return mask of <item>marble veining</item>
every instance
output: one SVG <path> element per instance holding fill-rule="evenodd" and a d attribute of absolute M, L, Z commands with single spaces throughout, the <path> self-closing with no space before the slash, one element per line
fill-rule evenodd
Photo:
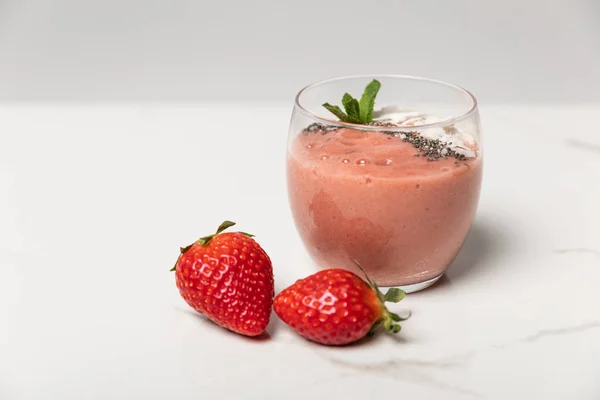
<path fill-rule="evenodd" d="M 554 336 L 559 336 L 573 334 L 583 332 L 591 329 L 595 329 L 600 328 L 600 320 L 597 320 L 574 326 L 551 329 L 540 330 L 536 333 L 522 339 L 521 338 L 521 342 L 534 342 L 547 337 Z"/>
<path fill-rule="evenodd" d="M 515 345 L 527 345 L 550 337 L 571 335 L 594 329 L 600 329 L 600 320 L 595 320 L 578 325 L 549 329 L 540 330 L 533 334 L 503 343 L 491 344 L 483 348 L 464 352 L 436 360 L 424 360 L 404 358 L 396 358 L 376 363 L 357 363 L 334 357 L 328 357 L 327 360 L 335 366 L 352 372 L 341 372 L 326 381 L 343 379 L 351 377 L 356 373 L 368 373 L 398 381 L 403 380 L 421 384 L 428 387 L 450 391 L 460 394 L 467 395 L 473 398 L 484 398 L 481 394 L 457 385 L 453 385 L 435 377 L 436 371 L 455 369 L 463 369 L 470 365 L 473 359 L 487 351 L 507 350 Z"/>
<path fill-rule="evenodd" d="M 600 153 L 600 145 L 580 140 L 580 139 L 571 138 L 566 140 L 566 144 L 570 147 L 571 147 L 587 151 L 598 153 Z"/>
<path fill-rule="evenodd" d="M 562 254 L 567 254 L 571 253 L 580 254 L 584 253 L 591 254 L 598 256 L 600 256 L 600 251 L 594 250 L 595 249 L 583 248 L 566 248 L 562 249 L 559 249 L 555 250 L 555 253 Z"/>
<path fill-rule="evenodd" d="M 357 372 L 375 374 L 396 381 L 402 380 L 420 384 L 430 388 L 451 391 L 456 393 L 470 396 L 472 398 L 482 398 L 481 394 L 457 385 L 451 384 L 435 377 L 435 370 L 452 368 L 462 365 L 458 362 L 454 361 L 428 361 L 412 359 L 392 359 L 380 363 L 370 364 L 359 364 L 350 362 L 336 358 L 329 358 L 329 361 L 337 367 L 341 367 L 347 369 Z"/>

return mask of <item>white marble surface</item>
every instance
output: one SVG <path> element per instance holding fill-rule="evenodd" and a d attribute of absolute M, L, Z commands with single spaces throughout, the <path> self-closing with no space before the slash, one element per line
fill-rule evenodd
<path fill-rule="evenodd" d="M 208 232 L 225 218 L 237 221 L 240 228 L 254 233 L 273 259 L 277 291 L 313 270 L 294 229 L 287 205 L 284 177 L 284 151 L 291 104 L 259 107 L 245 104 L 229 111 L 219 105 L 6 105 L 0 105 L 0 398 L 4 400 L 29 399 L 360 399 L 377 396 L 419 399 L 600 399 L 600 106 L 544 107 L 482 107 L 485 154 L 484 186 L 478 216 L 464 249 L 439 285 L 408 297 L 395 310 L 411 310 L 413 315 L 397 338 L 381 336 L 360 345 L 331 349 L 306 342 L 273 317 L 269 339 L 258 341 L 231 334 L 194 315 L 178 295 L 170 269 L 180 246 Z"/>

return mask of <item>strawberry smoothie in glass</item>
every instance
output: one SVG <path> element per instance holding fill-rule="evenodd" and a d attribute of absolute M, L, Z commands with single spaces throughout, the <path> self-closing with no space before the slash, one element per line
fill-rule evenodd
<path fill-rule="evenodd" d="M 301 90 L 297 95 L 289 132 L 287 155 L 287 180 L 290 205 L 297 230 L 311 257 L 320 268 L 341 268 L 361 273 L 355 263 L 359 263 L 373 280 L 380 286 L 399 286 L 408 292 L 424 289 L 441 277 L 460 250 L 475 217 L 482 179 L 482 152 L 479 117 L 476 100 L 469 92 L 456 86 L 424 78 L 386 75 L 346 77 L 316 83 Z"/>

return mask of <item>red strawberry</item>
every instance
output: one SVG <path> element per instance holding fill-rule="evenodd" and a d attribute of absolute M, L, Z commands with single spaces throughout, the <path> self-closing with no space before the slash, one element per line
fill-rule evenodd
<path fill-rule="evenodd" d="M 226 220 L 219 227 L 215 234 L 201 238 L 191 245 L 181 249 L 181 253 L 174 267 L 177 286 L 182 297 L 192 308 L 217 324 L 232 331 L 249 336 L 259 336 L 267 327 L 271 314 L 274 291 L 272 264 L 269 257 L 256 241 L 252 239 L 252 235 L 243 232 L 221 233 L 226 229 L 236 224 Z"/>
<path fill-rule="evenodd" d="M 298 281 L 278 294 L 274 301 L 275 312 L 284 322 L 304 337 L 315 342 L 328 345 L 344 345 L 358 340 L 375 331 L 381 323 L 387 332 L 396 333 L 400 331 L 400 325 L 395 323 L 406 319 L 388 311 L 384 304 L 385 301 L 398 302 L 406 295 L 401 289 L 392 288 L 384 295 L 368 277 L 366 282 L 352 272 L 342 269 L 330 269 L 321 271 Z"/>

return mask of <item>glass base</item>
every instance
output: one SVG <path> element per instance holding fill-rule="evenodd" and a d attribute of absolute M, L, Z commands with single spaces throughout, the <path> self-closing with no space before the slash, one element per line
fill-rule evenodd
<path fill-rule="evenodd" d="M 431 286 L 441 278 L 445 274 L 441 274 L 441 275 L 423 282 L 408 285 L 392 286 L 381 286 L 382 291 L 385 293 L 384 288 L 397 287 L 401 289 L 407 293 L 412 293 L 423 290 Z"/>

